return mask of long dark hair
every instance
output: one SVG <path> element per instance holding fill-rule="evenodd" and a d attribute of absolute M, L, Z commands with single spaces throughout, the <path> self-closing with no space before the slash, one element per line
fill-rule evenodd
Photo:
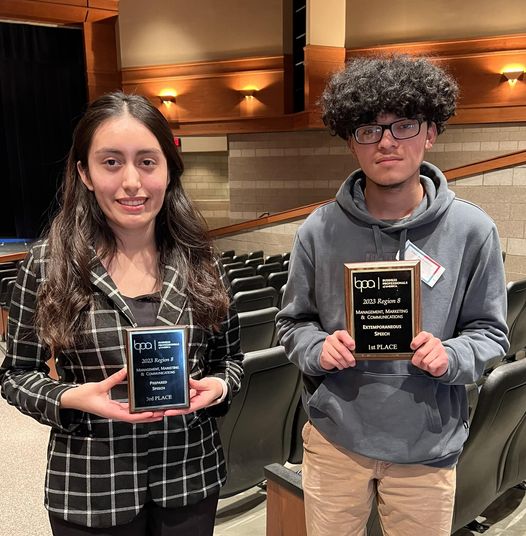
<path fill-rule="evenodd" d="M 71 347 L 79 341 L 80 333 L 84 328 L 82 319 L 91 302 L 92 291 L 90 276 L 95 250 L 100 259 L 111 260 L 117 251 L 117 241 L 93 194 L 82 182 L 77 169 L 77 162 L 88 171 L 88 155 L 95 132 L 106 121 L 127 113 L 148 128 L 158 141 L 168 164 L 169 181 L 162 207 L 156 218 L 155 235 L 158 252 L 158 275 L 160 279 L 167 264 L 174 266 L 180 274 L 180 284 L 188 293 L 193 313 L 193 322 L 205 328 L 216 326 L 227 313 L 229 299 L 214 263 L 212 246 L 205 221 L 184 192 L 180 178 L 183 171 L 183 163 L 175 145 L 170 127 L 161 113 L 144 97 L 115 92 L 103 96 L 91 103 L 75 130 L 62 185 L 60 210 L 49 227 L 46 278 L 39 289 L 36 313 L 36 325 L 41 337 L 55 352 Z"/>

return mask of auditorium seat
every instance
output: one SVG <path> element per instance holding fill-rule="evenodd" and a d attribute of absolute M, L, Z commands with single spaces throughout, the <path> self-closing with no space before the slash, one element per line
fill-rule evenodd
<path fill-rule="evenodd" d="M 255 275 L 255 276 L 239 278 L 234 279 L 231 283 L 232 293 L 234 295 L 238 292 L 242 291 L 251 290 L 262 288 L 266 286 L 266 282 L 264 277 L 260 275 Z"/>
<path fill-rule="evenodd" d="M 284 464 L 289 455 L 290 437 L 293 416 L 300 395 L 301 381 L 299 370 L 287 360 L 283 346 L 278 346 L 269 349 L 246 353 L 244 360 L 244 374 L 240 391 L 234 398 L 228 413 L 217 421 L 219 429 L 227 466 L 227 481 L 219 495 L 224 498 L 246 490 L 265 480 L 264 466 L 274 463 Z"/>
<path fill-rule="evenodd" d="M 283 263 L 282 267 L 284 271 L 285 270 L 288 271 L 289 269 L 290 261 L 288 260 L 284 260 Z"/>
<path fill-rule="evenodd" d="M 255 268 L 250 266 L 245 266 L 241 268 L 229 269 L 227 272 L 227 276 L 231 282 L 232 281 L 237 278 L 250 277 L 255 275 Z"/>
<path fill-rule="evenodd" d="M 270 273 L 267 279 L 267 285 L 274 288 L 278 291 L 286 284 L 288 277 L 288 271 L 279 271 Z"/>
<path fill-rule="evenodd" d="M 269 348 L 274 345 L 275 331 L 275 318 L 278 311 L 278 307 L 271 307 L 252 311 L 240 312 L 239 315 L 241 346 L 242 352 L 247 352 Z"/>
<path fill-rule="evenodd" d="M 242 262 L 244 263 L 248 258 L 248 254 L 246 253 L 244 254 L 234 255 L 233 259 L 235 263 L 236 262 Z"/>
<path fill-rule="evenodd" d="M 246 265 L 244 266 L 252 266 L 255 268 L 259 265 L 263 263 L 263 259 L 261 258 L 255 258 L 253 259 L 247 259 L 244 264 Z"/>
<path fill-rule="evenodd" d="M 452 533 L 456 532 L 479 516 L 492 503 L 507 490 L 526 479 L 526 358 L 515 362 L 503 364 L 491 372 L 481 390 L 479 400 L 472 423 L 469 437 L 458 462 L 456 478 L 457 483 L 453 521 Z M 265 468 L 270 490 L 270 480 L 284 475 L 295 483 L 297 496 L 302 497 L 301 480 L 285 473 L 290 470 L 274 466 Z M 374 508 L 368 523 L 368 534 L 382 535 L 376 512 Z M 288 461 L 300 462 L 297 453 L 291 450 Z M 292 439 L 300 427 L 290 433 Z M 300 422 L 296 411 L 294 423 Z M 273 503 L 268 494 L 268 506 Z"/>
<path fill-rule="evenodd" d="M 283 296 L 286 288 L 286 284 L 280 288 L 280 289 L 278 293 L 278 301 L 277 306 L 280 310 L 282 307 Z"/>
<path fill-rule="evenodd" d="M 223 263 L 223 267 L 227 273 L 230 270 L 240 268 L 244 268 L 245 266 L 246 265 L 242 262 L 226 262 L 228 263 Z"/>
<path fill-rule="evenodd" d="M 227 250 L 221 252 L 221 258 L 233 258 L 235 255 L 235 250 Z"/>
<path fill-rule="evenodd" d="M 18 268 L 15 263 L 10 262 L 0 264 L 0 340 L 5 341 L 7 332 L 7 321 L 10 297 L 12 292 L 18 271 Z"/>
<path fill-rule="evenodd" d="M 507 315 L 507 323 L 509 331 L 508 336 L 510 342 L 510 346 L 505 361 L 511 361 L 524 356 L 524 351 L 526 347 L 526 279 L 521 280 L 508 283 L 507 288 L 507 300 L 508 304 Z"/>
<path fill-rule="evenodd" d="M 524 461 L 526 405 L 526 359 L 515 362 L 503 364 L 490 373 L 480 391 L 478 402 L 470 428 L 470 434 L 458 463 L 457 470 L 457 486 L 453 527 L 455 531 L 473 520 L 502 493 L 525 478 L 526 466 L 518 467 L 520 460 Z"/>
<path fill-rule="evenodd" d="M 265 258 L 265 264 L 270 263 L 279 262 L 281 266 L 281 264 L 283 261 L 283 254 L 272 254 L 274 255 L 270 255 Z"/>
<path fill-rule="evenodd" d="M 248 260 L 264 258 L 264 251 L 262 250 L 256 250 L 258 251 L 253 251 L 248 253 Z"/>
<path fill-rule="evenodd" d="M 277 306 L 278 294 L 274 288 L 270 287 L 265 287 L 258 289 L 238 292 L 234 296 L 234 302 L 238 312 L 252 311 L 254 310 Z"/>
<path fill-rule="evenodd" d="M 270 273 L 277 272 L 281 271 L 282 267 L 281 268 L 281 263 L 275 262 L 271 263 L 260 264 L 256 269 L 256 274 L 261 275 L 267 279 Z"/>
<path fill-rule="evenodd" d="M 289 252 L 285 252 L 282 256 L 283 261 L 291 260 L 290 259 L 290 250 Z"/>

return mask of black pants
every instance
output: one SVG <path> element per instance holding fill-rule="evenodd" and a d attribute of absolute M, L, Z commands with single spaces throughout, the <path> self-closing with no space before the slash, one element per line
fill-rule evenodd
<path fill-rule="evenodd" d="M 152 502 L 148 502 L 135 519 L 129 523 L 107 528 L 92 528 L 70 523 L 53 515 L 49 515 L 53 536 L 84 536 L 88 535 L 107 536 L 212 536 L 219 494 L 217 493 L 193 505 L 172 509 L 159 507 Z"/>

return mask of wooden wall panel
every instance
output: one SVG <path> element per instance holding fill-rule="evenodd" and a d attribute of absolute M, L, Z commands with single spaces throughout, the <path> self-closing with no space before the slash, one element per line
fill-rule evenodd
<path fill-rule="evenodd" d="M 304 50 L 305 72 L 305 111 L 317 109 L 317 102 L 325 86 L 327 80 L 332 73 L 341 69 L 344 65 L 346 52 L 345 48 L 314 45 L 307 45 Z"/>
<path fill-rule="evenodd" d="M 227 121 L 235 119 L 282 116 L 284 112 L 283 83 L 283 57 L 275 57 L 194 63 L 144 68 L 127 68 L 122 70 L 122 84 L 125 91 L 135 92 L 147 96 L 164 114 L 175 125 L 189 123 Z M 161 104 L 158 95 L 167 93 L 176 94 L 176 103 L 168 105 Z M 238 91 L 248 87 L 258 89 L 253 98 L 246 98 Z"/>
<path fill-rule="evenodd" d="M 501 74 L 506 66 L 521 65 L 526 70 L 526 34 L 499 37 L 456 41 L 402 44 L 347 50 L 347 59 L 365 55 L 400 53 L 404 54 L 430 56 L 433 61 L 449 70 L 459 83 L 460 89 L 460 96 L 457 114 L 450 122 L 456 124 L 507 122 L 526 121 L 526 80 L 523 76 L 515 85 L 511 86 Z"/>
<path fill-rule="evenodd" d="M 83 26 L 84 32 L 85 60 L 86 62 L 86 74 L 88 89 L 88 97 L 90 101 L 107 92 L 121 89 L 121 81 L 120 72 L 118 68 L 117 53 L 117 45 L 115 31 L 116 17 L 101 20 L 85 22 Z"/>
<path fill-rule="evenodd" d="M 86 0 L 82 0 L 69 2 L 49 2 L 37 0 L 3 0 L 0 4 L 0 17 L 8 19 L 35 22 L 47 22 L 63 24 L 82 23 L 86 19 L 87 13 L 87 9 Z"/>

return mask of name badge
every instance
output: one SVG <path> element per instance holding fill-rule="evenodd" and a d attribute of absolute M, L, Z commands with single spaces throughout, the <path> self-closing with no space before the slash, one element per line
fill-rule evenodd
<path fill-rule="evenodd" d="M 176 408 L 185 408 L 189 406 L 189 392 L 187 346 L 187 328 L 183 326 L 165 326 L 167 327 L 126 328 L 126 352 L 128 372 L 128 397 L 129 409 L 131 413 Z"/>
<path fill-rule="evenodd" d="M 409 240 L 407 240 L 405 248 L 405 260 L 420 260 L 420 273 L 422 282 L 432 288 L 445 271 L 445 268 L 425 253 Z M 399 259 L 399 253 L 397 253 L 396 258 Z"/>

